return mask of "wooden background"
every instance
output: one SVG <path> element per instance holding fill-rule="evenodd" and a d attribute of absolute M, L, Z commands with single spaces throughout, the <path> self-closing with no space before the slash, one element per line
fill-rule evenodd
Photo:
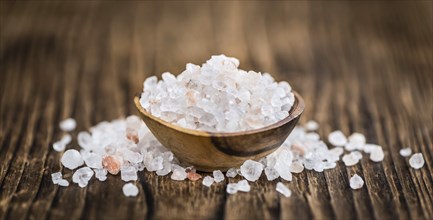
<path fill-rule="evenodd" d="M 427 219 L 433 219 L 432 95 L 433 71 L 432 38 L 432 1 L 368 2 L 309 2 L 301 1 L 279 2 L 161 2 L 157 3 L 136 1 L 123 3 L 71 2 L 1 2 L 0 85 L 0 219 L 112 219 L 141 218 L 170 219 L 177 218 L 200 219 Z M 84 130 L 98 122 L 137 113 L 133 106 L 132 96 L 142 90 L 142 83 L 146 77 L 168 71 L 178 74 L 184 69 L 187 62 L 201 64 L 212 55 L 222 53 L 240 58 L 242 68 L 270 72 L 278 80 L 287 80 L 306 100 L 306 109 L 301 121 L 315 119 L 321 124 L 320 133 L 323 138 L 334 129 L 341 129 L 347 134 L 354 131 L 364 132 L 369 142 L 381 144 L 386 151 L 384 162 L 374 163 L 365 158 L 356 166 L 346 167 L 340 162 L 336 169 L 318 173 L 309 171 L 296 175 L 289 185 L 293 192 L 292 198 L 284 198 L 275 191 L 276 181 L 268 182 L 263 175 L 259 182 L 252 184 L 252 192 L 226 196 L 224 184 L 217 184 L 208 189 L 199 182 L 175 181 L 149 173 L 141 174 L 138 183 L 140 194 L 135 198 L 124 197 L 121 191 L 123 183 L 118 176 L 101 183 L 93 179 L 88 187 L 83 189 L 74 184 L 66 189 L 52 184 L 50 174 L 62 169 L 59 160 L 61 154 L 52 150 L 51 144 L 63 135 L 58 126 L 59 121 L 68 117 L 77 118 L 79 130 Z M 399 149 L 407 146 L 424 155 L 427 164 L 420 170 L 411 169 L 406 159 L 399 155 Z M 348 187 L 348 176 L 359 173 L 367 183 L 362 189 L 354 191 Z M 69 179 L 72 172 L 65 170 L 65 174 Z"/>

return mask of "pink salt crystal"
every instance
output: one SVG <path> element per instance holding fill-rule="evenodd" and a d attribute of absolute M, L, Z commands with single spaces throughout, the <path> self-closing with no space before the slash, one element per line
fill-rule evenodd
<path fill-rule="evenodd" d="M 137 132 L 135 130 L 128 128 L 127 129 L 126 134 L 126 138 L 129 140 L 133 141 L 136 144 L 138 144 L 139 140 Z"/>
<path fill-rule="evenodd" d="M 115 157 L 113 156 L 107 156 L 103 158 L 102 162 L 103 168 L 105 168 L 109 173 L 113 175 L 117 175 L 119 173 L 121 165 L 120 161 Z"/>
<path fill-rule="evenodd" d="M 192 181 L 196 181 L 202 178 L 203 177 L 199 174 L 194 172 L 187 172 L 187 178 Z"/>
<path fill-rule="evenodd" d="M 304 147 L 303 147 L 298 144 L 292 144 L 291 149 L 293 152 L 297 152 L 299 155 L 303 156 L 305 154 L 305 150 Z"/>

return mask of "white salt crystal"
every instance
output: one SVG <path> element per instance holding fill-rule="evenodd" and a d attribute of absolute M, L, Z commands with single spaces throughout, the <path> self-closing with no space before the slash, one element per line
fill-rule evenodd
<path fill-rule="evenodd" d="M 304 166 L 303 165 L 300 161 L 295 161 L 297 162 L 293 162 L 290 166 L 289 168 L 290 172 L 295 173 L 300 173 L 304 170 Z"/>
<path fill-rule="evenodd" d="M 243 192 L 248 192 L 252 189 L 251 188 L 247 180 L 242 180 L 238 182 L 237 185 L 237 190 Z"/>
<path fill-rule="evenodd" d="M 227 170 L 226 175 L 227 177 L 232 178 L 236 177 L 237 176 L 237 172 L 235 168 L 229 168 L 231 169 Z"/>
<path fill-rule="evenodd" d="M 276 186 L 276 191 L 280 193 L 286 197 L 290 197 L 291 195 L 291 190 L 285 185 L 281 182 L 278 182 Z"/>
<path fill-rule="evenodd" d="M 84 149 L 90 150 L 92 148 L 93 144 L 92 138 L 90 134 L 89 133 L 85 131 L 80 131 L 82 132 L 79 132 L 77 137 L 77 141 L 80 147 L 82 147 Z"/>
<path fill-rule="evenodd" d="M 75 183 L 79 183 L 77 184 L 82 188 L 86 187 L 89 181 L 93 175 L 94 173 L 92 169 L 88 167 L 83 167 L 77 170 L 76 170 L 72 177 L 72 181 Z"/>
<path fill-rule="evenodd" d="M 247 160 L 241 165 L 240 169 L 243 177 L 250 181 L 257 181 L 260 177 L 263 170 L 263 164 L 260 163 L 252 160 Z"/>
<path fill-rule="evenodd" d="M 264 170 L 268 181 L 271 181 L 279 177 L 279 173 L 272 167 L 266 167 Z"/>
<path fill-rule="evenodd" d="M 134 181 L 138 179 L 137 172 L 136 168 L 132 166 L 124 166 L 126 167 L 122 167 L 120 173 L 121 171 L 121 179 L 126 182 L 131 181 L 131 180 Z"/>
<path fill-rule="evenodd" d="M 363 179 L 359 176 L 360 175 L 355 174 L 350 178 L 350 187 L 353 189 L 359 189 L 363 187 L 364 183 Z"/>
<path fill-rule="evenodd" d="M 202 184 L 208 187 L 210 187 L 214 182 L 214 178 L 210 176 L 207 176 L 203 178 Z"/>
<path fill-rule="evenodd" d="M 60 141 L 65 145 L 69 144 L 72 140 L 72 136 L 69 134 L 64 134 L 61 139 Z"/>
<path fill-rule="evenodd" d="M 375 149 L 380 147 L 379 145 L 373 144 L 365 144 L 363 150 L 365 153 L 370 153 Z"/>
<path fill-rule="evenodd" d="M 175 169 L 174 169 L 172 174 L 171 177 L 172 180 L 179 180 L 177 181 L 183 180 L 187 178 L 187 174 L 185 170 L 186 169 L 181 168 L 177 168 Z"/>
<path fill-rule="evenodd" d="M 344 146 L 347 142 L 347 140 L 345 136 L 340 130 L 338 130 L 331 132 L 328 136 L 328 141 L 333 145 L 339 147 Z"/>
<path fill-rule="evenodd" d="M 102 158 L 101 156 L 93 152 L 88 154 L 84 157 L 83 158 L 86 165 L 91 168 L 100 169 L 102 168 Z"/>
<path fill-rule="evenodd" d="M 423 167 L 425 162 L 423 157 L 422 153 L 416 153 L 414 154 L 410 157 L 409 162 L 410 166 L 415 169 L 419 169 Z"/>
<path fill-rule="evenodd" d="M 324 162 L 324 167 L 325 171 L 327 169 L 332 169 L 336 167 L 336 163 L 334 162 L 327 162 L 325 164 Z"/>
<path fill-rule="evenodd" d="M 219 170 L 215 170 L 214 172 L 213 170 L 213 175 L 214 181 L 218 183 L 219 182 L 223 181 L 225 178 L 224 179 L 224 174 Z"/>
<path fill-rule="evenodd" d="M 237 193 L 238 190 L 237 185 L 236 183 L 228 183 L 226 188 L 226 192 L 230 194 L 234 194 Z"/>
<path fill-rule="evenodd" d="M 53 149 L 58 152 L 61 152 L 65 150 L 66 146 L 67 145 L 62 142 L 62 141 L 58 141 L 54 143 L 53 144 Z"/>
<path fill-rule="evenodd" d="M 58 184 L 59 182 L 62 178 L 62 173 L 60 172 L 55 172 L 57 173 L 53 173 L 51 174 L 52 180 L 52 181 L 54 184 Z"/>
<path fill-rule="evenodd" d="M 360 160 L 360 158 L 361 160 L 363 156 L 361 152 L 357 151 L 354 151 L 350 153 L 352 154 Z"/>
<path fill-rule="evenodd" d="M 123 186 L 122 190 L 124 195 L 128 197 L 134 197 L 138 195 L 139 191 L 136 185 L 135 185 L 131 183 L 127 183 Z"/>
<path fill-rule="evenodd" d="M 67 132 L 72 131 L 76 128 L 76 123 L 75 119 L 71 118 L 67 118 L 69 119 L 66 119 L 62 121 L 61 121 L 59 125 L 62 130 Z"/>
<path fill-rule="evenodd" d="M 96 178 L 100 181 L 105 181 L 107 178 L 107 170 L 103 169 L 94 169 L 95 175 Z"/>
<path fill-rule="evenodd" d="M 163 169 L 157 170 L 156 173 L 158 176 L 164 176 L 170 173 L 171 171 L 171 163 L 167 161 L 164 161 L 163 164 Z"/>
<path fill-rule="evenodd" d="M 60 186 L 67 187 L 69 186 L 69 182 L 67 180 L 63 179 L 62 179 L 60 180 L 59 180 L 57 184 Z"/>
<path fill-rule="evenodd" d="M 404 149 L 400 149 L 400 155 L 404 157 L 407 157 L 411 155 L 412 153 L 412 152 L 411 148 L 402 148 Z"/>
<path fill-rule="evenodd" d="M 163 169 L 163 157 L 159 156 L 157 157 L 152 159 L 152 160 L 148 166 L 147 165 L 147 170 L 150 171 L 155 171 Z"/>
<path fill-rule="evenodd" d="M 342 157 L 342 160 L 346 166 L 352 166 L 358 163 L 359 162 L 359 158 L 356 154 L 350 153 L 351 154 L 347 154 Z"/>
<path fill-rule="evenodd" d="M 81 155 L 77 150 L 71 149 L 66 151 L 65 151 L 63 155 L 62 154 L 61 162 L 65 167 L 71 169 L 71 170 L 76 168 L 84 164 L 84 160 L 82 159 Z"/>
<path fill-rule="evenodd" d="M 370 160 L 371 160 L 375 162 L 379 162 L 383 160 L 384 158 L 384 153 L 382 147 L 379 146 L 375 148 L 370 152 Z"/>
<path fill-rule="evenodd" d="M 362 150 L 364 147 L 366 143 L 366 139 L 364 135 L 356 132 L 349 136 L 348 140 L 351 146 L 353 146 L 355 150 Z"/>
<path fill-rule="evenodd" d="M 307 122 L 304 127 L 305 127 L 306 130 L 310 131 L 314 131 L 318 129 L 319 128 L 319 124 L 315 121 L 313 120 L 311 120 Z"/>

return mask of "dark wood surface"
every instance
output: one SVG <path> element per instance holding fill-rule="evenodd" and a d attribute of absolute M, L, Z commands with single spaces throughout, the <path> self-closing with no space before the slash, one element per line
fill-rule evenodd
<path fill-rule="evenodd" d="M 433 219 L 433 189 L 432 124 L 433 108 L 432 1 L 307 2 L 299 1 L 261 3 L 257 2 L 117 2 L 100 3 L 94 2 L 1 2 L 0 16 L 0 219 L 88 219 L 141 219 L 145 218 L 166 219 L 180 218 L 197 219 L 312 219 Z M 222 53 L 240 58 L 242 68 L 270 72 L 279 80 L 287 80 L 304 98 L 307 106 L 300 122 L 315 118 L 320 124 L 320 133 L 323 138 L 333 129 L 341 129 L 347 134 L 354 131 L 365 133 L 368 141 L 382 145 L 385 150 L 384 162 L 373 163 L 365 156 L 357 166 L 346 167 L 340 162 L 336 169 L 319 173 L 307 171 L 297 175 L 289 185 L 293 192 L 292 198 L 283 198 L 275 190 L 276 181 L 268 182 L 263 175 L 259 182 L 252 184 L 252 192 L 226 196 L 224 184 L 216 184 L 210 189 L 202 186 L 201 182 L 175 181 L 149 173 L 140 174 L 139 182 L 140 194 L 135 198 L 124 197 L 121 191 L 122 183 L 119 177 L 110 177 L 103 184 L 93 179 L 87 188 L 82 189 L 75 185 L 63 189 L 52 184 L 50 174 L 61 169 L 60 154 L 52 150 L 51 144 L 63 135 L 58 126 L 59 121 L 68 117 L 77 118 L 79 130 L 84 130 L 98 122 L 138 113 L 133 105 L 133 95 L 142 90 L 142 82 L 148 76 L 166 71 L 177 73 L 184 69 L 187 62 L 202 63 L 212 55 Z M 411 169 L 406 159 L 399 155 L 399 149 L 406 146 L 424 154 L 426 165 L 420 170 Z M 348 187 L 348 176 L 359 173 L 367 182 L 362 189 L 354 191 Z M 65 169 L 64 174 L 70 179 L 72 173 Z"/>

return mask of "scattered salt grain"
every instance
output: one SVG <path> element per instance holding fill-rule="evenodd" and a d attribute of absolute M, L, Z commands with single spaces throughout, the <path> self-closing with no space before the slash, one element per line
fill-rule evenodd
<path fill-rule="evenodd" d="M 233 178 L 237 176 L 237 173 L 236 168 L 229 168 L 231 169 L 227 170 L 226 175 L 226 177 Z"/>
<path fill-rule="evenodd" d="M 375 149 L 380 147 L 379 145 L 373 144 L 365 144 L 363 150 L 365 153 L 369 153 L 369 154 Z"/>
<path fill-rule="evenodd" d="M 405 157 L 409 157 L 412 153 L 412 152 L 411 148 L 404 148 L 399 150 L 401 151 L 399 152 L 401 156 Z"/>
<path fill-rule="evenodd" d="M 105 181 L 107 178 L 107 173 L 108 173 L 106 169 L 94 169 L 95 175 L 96 178 L 100 181 Z"/>
<path fill-rule="evenodd" d="M 71 118 L 68 118 L 60 122 L 59 127 L 60 125 L 61 130 L 68 132 L 73 131 L 76 127 L 76 123 L 75 119 Z"/>
<path fill-rule="evenodd" d="M 214 181 L 218 183 L 224 180 L 225 178 L 224 179 L 224 174 L 219 170 L 215 170 L 214 172 L 213 170 L 213 175 Z"/>
<path fill-rule="evenodd" d="M 348 154 L 347 154 L 342 157 L 342 161 L 344 162 L 345 166 L 351 166 L 356 165 L 359 161 L 359 160 L 358 156 L 352 153 Z"/>
<path fill-rule="evenodd" d="M 62 173 L 60 172 L 55 172 L 57 173 L 53 173 L 51 174 L 52 180 L 52 181 L 54 184 L 58 184 L 58 182 L 62 179 L 63 179 L 62 177 Z"/>
<path fill-rule="evenodd" d="M 311 120 L 307 122 L 304 127 L 307 129 L 305 130 L 311 131 L 315 131 L 319 128 L 319 124 L 315 121 L 313 120 Z"/>
<path fill-rule="evenodd" d="M 237 190 L 243 192 L 248 192 L 252 189 L 251 188 L 247 180 L 242 180 L 238 182 L 237 185 Z"/>
<path fill-rule="evenodd" d="M 208 187 L 210 187 L 214 182 L 214 178 L 210 176 L 207 176 L 203 178 L 202 184 Z"/>
<path fill-rule="evenodd" d="M 370 160 L 375 161 L 373 162 L 378 162 L 383 161 L 384 157 L 384 153 L 382 147 L 379 146 L 377 147 L 372 150 L 371 149 L 370 156 Z"/>
<path fill-rule="evenodd" d="M 65 144 L 60 141 L 56 141 L 58 142 L 53 143 L 53 149 L 58 152 L 61 152 L 65 150 L 66 146 Z"/>
<path fill-rule="evenodd" d="M 364 183 L 363 179 L 359 176 L 360 175 L 355 174 L 350 178 L 350 187 L 353 189 L 359 189 L 363 187 Z"/>
<path fill-rule="evenodd" d="M 185 180 L 187 178 L 187 174 L 185 170 L 186 169 L 181 168 L 177 168 L 175 169 L 174 169 L 172 174 L 171 177 L 172 180 L 179 180 L 177 181 Z"/>
<path fill-rule="evenodd" d="M 285 185 L 281 182 L 278 182 L 276 186 L 276 191 L 280 193 L 286 197 L 290 197 L 291 195 L 291 190 Z"/>
<path fill-rule="evenodd" d="M 87 186 L 89 181 L 93 175 L 94 173 L 92 169 L 88 167 L 83 167 L 77 170 L 76 170 L 72 177 L 72 181 L 75 183 L 76 183 L 82 188 L 86 187 Z"/>
<path fill-rule="evenodd" d="M 366 139 L 364 135 L 360 133 L 354 132 L 356 133 L 354 133 L 348 137 L 348 143 L 351 149 L 352 147 L 353 149 L 354 150 L 363 150 L 364 147 L 366 143 Z M 350 149 L 345 149 L 348 150 Z"/>
<path fill-rule="evenodd" d="M 127 183 L 123 186 L 122 190 L 124 195 L 128 197 L 134 197 L 138 195 L 139 191 L 136 185 L 135 185 L 131 183 Z"/>
<path fill-rule="evenodd" d="M 60 179 L 58 183 L 56 183 L 60 186 L 67 187 L 69 186 L 69 182 L 67 180 L 63 179 L 61 179 L 61 181 Z"/>
<path fill-rule="evenodd" d="M 416 153 L 414 154 L 410 157 L 409 162 L 410 166 L 415 169 L 419 169 L 423 167 L 425 162 L 423 157 L 422 153 Z"/>
<path fill-rule="evenodd" d="M 279 177 L 279 173 L 272 167 L 266 167 L 264 170 L 266 176 L 268 181 L 271 181 Z"/>
<path fill-rule="evenodd" d="M 121 171 L 121 179 L 126 182 L 130 181 L 134 181 L 138 179 L 137 173 L 137 169 L 135 167 L 131 166 L 124 166 L 126 167 L 122 167 L 120 173 Z"/>
<path fill-rule="evenodd" d="M 297 162 L 293 162 L 290 166 L 289 168 L 290 172 L 295 173 L 300 173 L 304 170 L 304 166 L 303 165 L 300 161 L 295 161 Z"/>
<path fill-rule="evenodd" d="M 339 147 L 343 146 L 347 143 L 347 139 L 343 133 L 339 130 L 331 132 L 328 136 L 328 141 L 333 145 Z"/>
<path fill-rule="evenodd" d="M 91 152 L 93 153 L 89 153 L 85 155 L 87 156 L 82 156 L 86 165 L 91 168 L 100 169 L 102 168 L 102 157 L 98 154 Z"/>
<path fill-rule="evenodd" d="M 228 183 L 226 187 L 226 192 L 230 194 L 234 194 L 237 193 L 238 189 L 237 187 L 237 183 Z"/>
<path fill-rule="evenodd" d="M 243 177 L 250 181 L 257 181 L 260 177 L 263 170 L 263 164 L 260 163 L 252 160 L 247 160 L 241 165 L 240 169 Z"/>
<path fill-rule="evenodd" d="M 81 155 L 77 150 L 71 149 L 64 152 L 62 157 L 61 159 L 61 163 L 67 168 L 72 170 L 84 164 L 84 161 Z"/>

